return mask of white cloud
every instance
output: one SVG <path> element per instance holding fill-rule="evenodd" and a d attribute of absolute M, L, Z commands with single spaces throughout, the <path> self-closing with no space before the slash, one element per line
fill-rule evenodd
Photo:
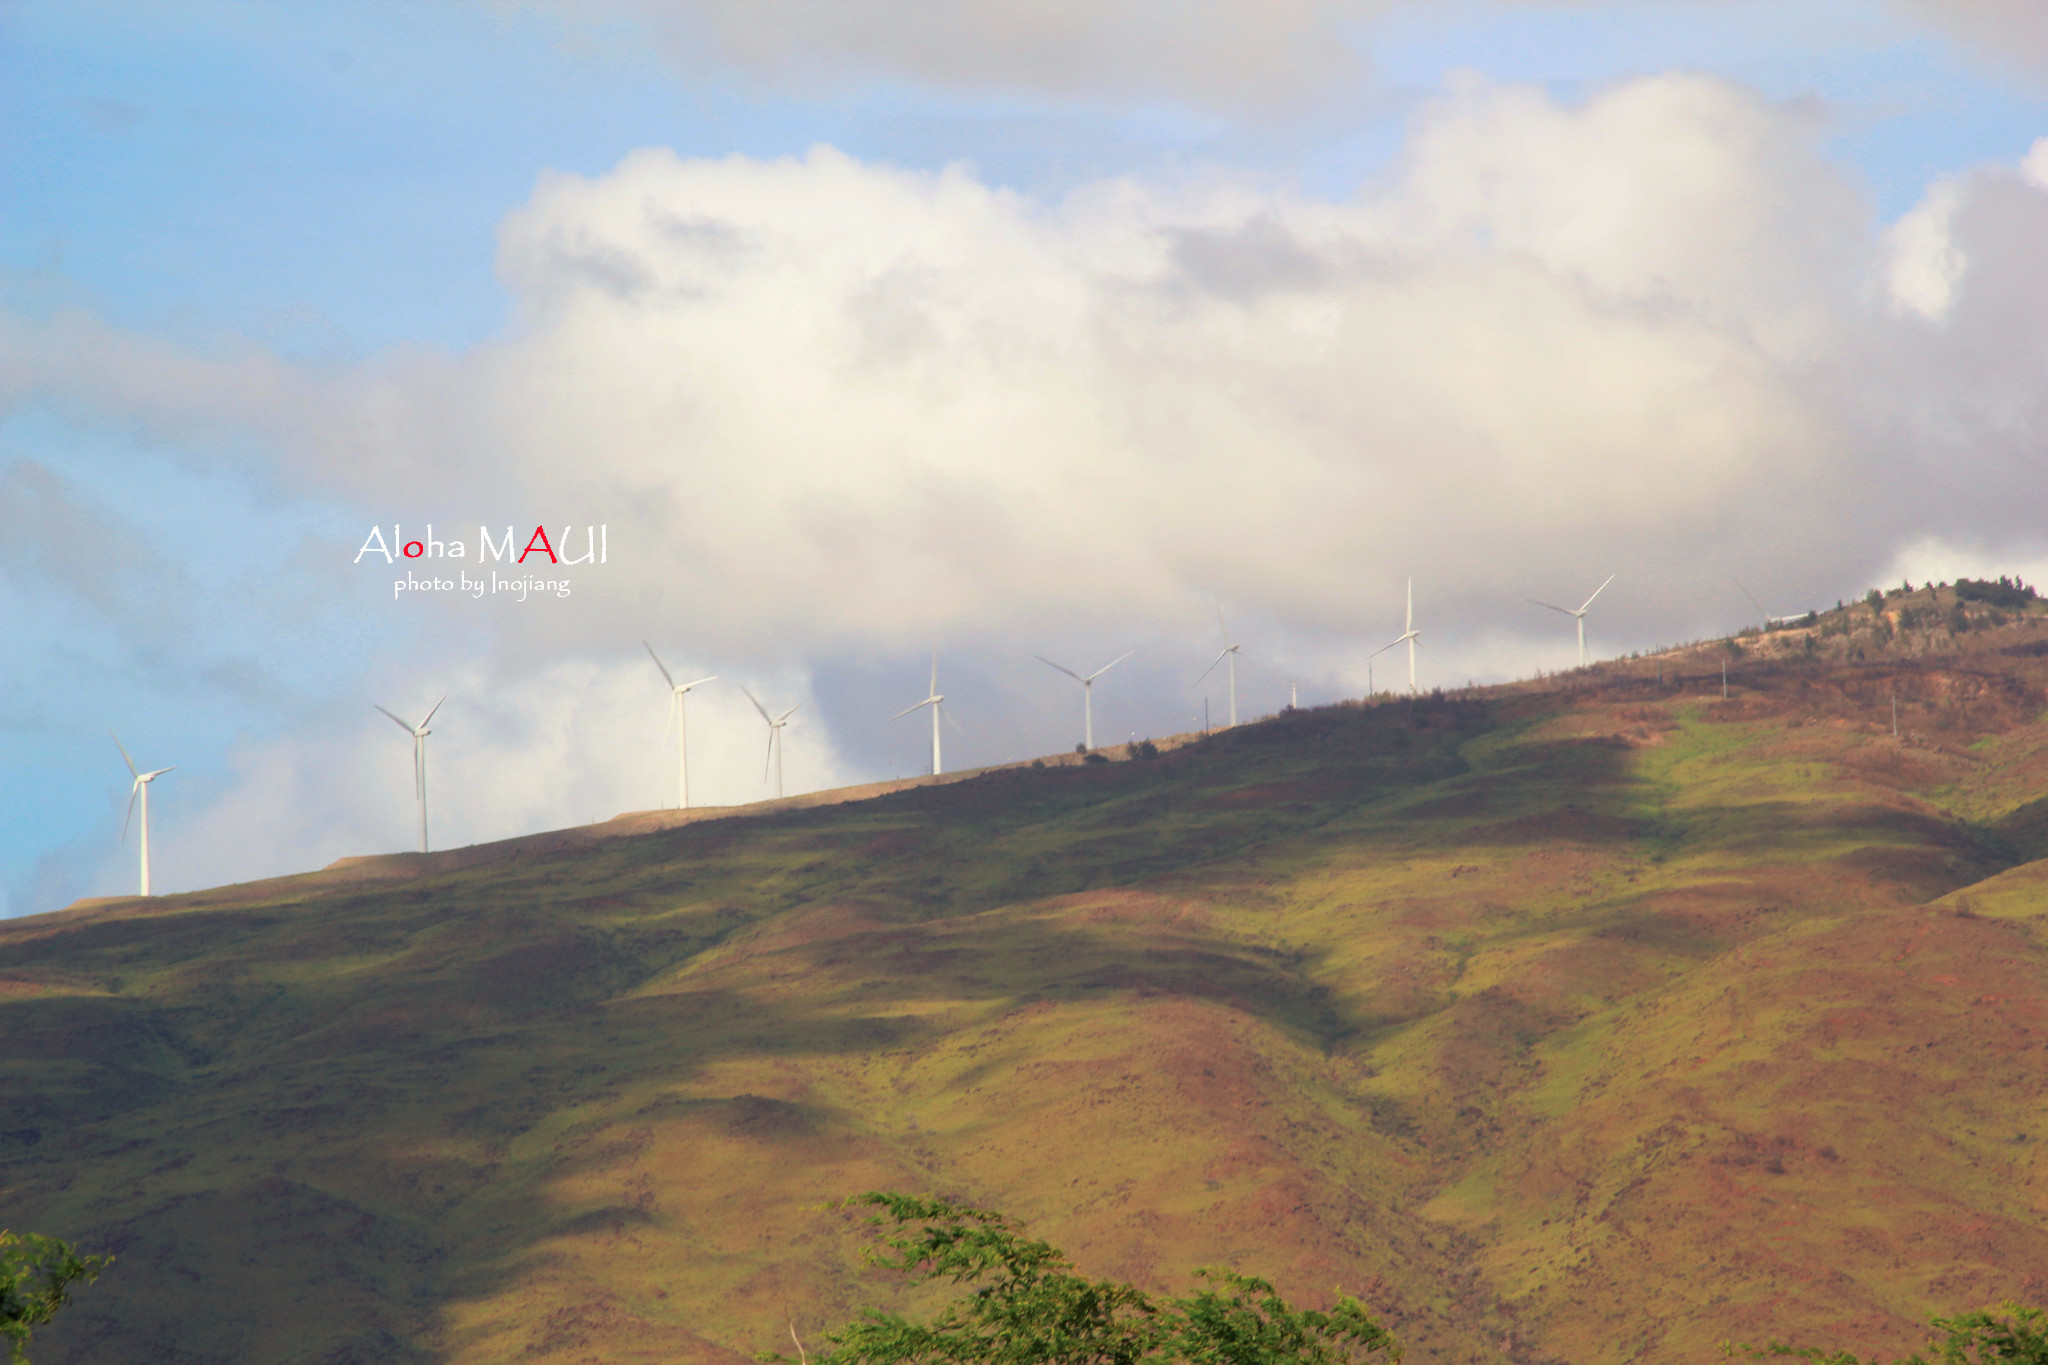
<path fill-rule="evenodd" d="M 828 148 L 776 162 L 637 151 L 601 177 L 549 176 L 501 228 L 498 269 L 521 310 L 517 329 L 464 357 L 393 356 L 359 372 L 306 376 L 264 359 L 194 360 L 72 319 L 0 333 L 32 389 L 190 433 L 252 426 L 291 477 L 395 520 L 608 523 L 613 562 L 570 603 L 495 619 L 494 649 L 461 689 L 470 718 L 436 728 L 452 771 L 448 838 L 487 838 L 647 805 L 660 783 L 616 757 L 644 748 L 660 689 L 613 677 L 621 649 L 657 628 L 717 672 L 798 676 L 824 659 L 851 672 L 943 644 L 972 671 L 1059 641 L 1111 658 L 1134 637 L 1188 640 L 1186 667 L 1159 662 L 1149 715 L 1183 717 L 1218 593 L 1305 675 L 1359 690 L 1364 649 L 1396 634 L 1402 579 L 1413 573 L 1428 613 L 1423 685 L 1559 662 L 1569 643 L 1520 598 L 1578 596 L 1616 570 L 1593 635 L 1610 646 L 1694 637 L 1739 616 L 1736 573 L 1773 597 L 1832 602 L 1921 540 L 2038 554 L 2048 341 L 2048 193 L 2028 175 L 1997 167 L 1948 182 L 1887 239 L 1818 151 L 1808 115 L 1702 76 L 1631 81 L 1570 107 L 1532 90 L 1464 82 L 1420 118 L 1398 176 L 1352 203 L 1320 203 L 1223 179 L 1180 190 L 1116 179 L 1048 204 L 990 188 L 964 167 L 927 175 L 862 163 Z M 298 739 L 246 758 L 246 779 L 190 833 L 215 870 L 237 849 L 346 851 L 406 845 L 403 737 L 369 723 L 347 746 Z M 793 787 L 853 775 L 870 757 L 791 773 Z M 843 712 L 884 717 L 911 697 Z M 724 797 L 743 794 L 737 745 Z M 1944 325 L 1894 316 L 1891 298 Z M 845 753 L 877 752 L 835 730 Z"/>
<path fill-rule="evenodd" d="M 1167 100 L 1233 112 L 1295 105 L 1366 84 L 1377 19 L 1437 8 L 1469 22 L 1472 12 L 1587 8 L 1586 0 L 1502 0 L 1454 8 L 1429 0 L 963 0 L 937 6 L 878 0 L 582 0 L 551 6 L 587 40 L 601 41 L 622 17 L 672 63 L 697 78 L 736 68 L 758 81 L 801 90 L 900 80 L 980 94 L 992 90 L 1088 100 Z M 1889 8 L 1909 21 L 1952 35 L 1987 64 L 2033 79 L 2048 77 L 2048 9 L 2035 0 L 1891 0 Z M 1846 23 L 1856 32 L 1863 27 L 1837 14 L 1776 17 L 1794 33 Z M 1762 28 L 1754 6 L 1728 21 Z M 1694 0 L 1703 11 L 1731 9 L 1723 0 Z"/>
<path fill-rule="evenodd" d="M 2048 189 L 2048 136 L 2044 136 L 2033 144 L 2028 153 L 2021 163 L 2021 171 L 2033 184 L 2043 189 Z"/>
<path fill-rule="evenodd" d="M 1387 7 L 1384 0 L 1053 0 L 957 0 L 943 5 L 912 5 L 893 0 L 841 0 L 825 6 L 802 0 L 620 0 L 614 4 L 561 6 L 572 23 L 623 12 L 642 24 L 665 54 L 687 70 L 702 71 L 727 61 L 763 80 L 811 87 L 882 78 L 904 78 L 955 88 L 1041 91 L 1070 96 L 1163 97 L 1226 107 L 1291 100 L 1362 76 L 1364 63 L 1348 38 L 1352 26 Z"/>
<path fill-rule="evenodd" d="M 905 647 L 941 631 L 996 635 L 1038 615 L 1160 614 L 1222 587 L 1327 626 L 1377 619 L 1401 570 L 1459 579 L 1510 544 L 1525 570 L 1576 565 L 1590 536 L 1621 560 L 1707 547 L 1758 486 L 1824 482 L 1838 471 L 1826 414 L 1798 392 L 1797 368 L 1834 343 L 1862 247 L 1852 198 L 1812 151 L 1801 119 L 1713 80 L 1676 77 L 1632 84 L 1571 111 L 1524 90 L 1468 87 L 1424 121 L 1404 180 L 1386 196 L 1334 207 L 1223 185 L 1180 194 L 1114 181 L 1046 206 L 987 188 L 962 169 L 928 177 L 864 165 L 824 148 L 801 160 L 688 162 L 650 150 L 601 178 L 552 177 L 502 231 L 501 273 L 525 305 L 526 333 L 490 352 L 462 392 L 488 396 L 470 428 L 489 422 L 520 481 L 551 505 L 595 497 L 638 509 L 635 536 L 661 536 L 658 570 L 717 650 L 762 649 L 774 638 Z"/>
<path fill-rule="evenodd" d="M 1899 219 L 1886 235 L 1890 254 L 1888 281 L 1893 306 L 1913 313 L 1930 322 L 1939 322 L 1947 315 L 1957 285 L 1969 263 L 1951 234 L 1954 216 L 1962 201 L 1962 187 L 1953 181 L 1942 181 L 1931 187 L 1920 202 Z"/>
<path fill-rule="evenodd" d="M 2048 80 L 2048 7 L 2035 0 L 1895 0 L 1896 5 L 1907 13 L 1923 17 L 1961 39 L 1988 62 L 2039 82 Z"/>
<path fill-rule="evenodd" d="M 2012 575 L 2028 583 L 2048 590 L 2048 553 L 2039 553 L 2027 559 L 2016 558 L 2009 550 L 1990 548 L 1983 544 L 1953 543 L 1932 537 L 1920 539 L 1900 548 L 1878 583 L 1886 588 L 1908 581 L 1917 586 L 1932 582 L 1951 582 L 1959 578 L 1994 579 L 2002 575 Z"/>

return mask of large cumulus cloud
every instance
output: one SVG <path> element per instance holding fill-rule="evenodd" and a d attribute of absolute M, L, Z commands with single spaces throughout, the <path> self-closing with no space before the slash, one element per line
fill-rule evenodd
<path fill-rule="evenodd" d="M 995 695 L 1021 687 L 999 664 L 1062 641 L 1105 659 L 1140 638 L 1160 668 L 1124 677 L 1157 732 L 1181 727 L 1218 596 L 1261 634 L 1267 667 L 1353 689 L 1368 650 L 1396 631 L 1404 579 L 1413 574 L 1428 633 L 1424 685 L 1565 663 L 1572 643 L 1519 599 L 1570 596 L 1618 570 L 1595 640 L 1650 644 L 1736 623 L 1739 574 L 1785 611 L 1854 592 L 1909 554 L 2037 557 L 2048 349 L 2047 152 L 1930 186 L 1927 202 L 1887 230 L 1818 149 L 1812 113 L 1705 76 L 1670 75 L 1620 84 L 1574 106 L 1527 88 L 1462 83 L 1419 116 L 1397 171 L 1348 202 L 1320 202 L 1221 176 L 1178 186 L 1112 179 L 1048 203 L 990 187 L 967 168 L 913 173 L 819 148 L 800 158 L 693 160 L 645 149 L 599 177 L 548 176 L 500 229 L 499 272 L 519 307 L 516 327 L 465 356 L 390 356 L 358 371 L 308 374 L 266 359 L 194 360 L 73 318 L 0 333 L 34 391 L 191 434 L 236 427 L 296 486 L 407 518 L 608 522 L 614 556 L 602 590 L 499 633 L 474 685 L 484 695 L 589 668 L 570 691 L 596 698 L 647 686 L 635 641 L 657 628 L 722 673 L 823 668 L 854 690 L 938 640 Z M 981 741 L 991 757 L 1047 742 L 1029 708 L 989 706 Z M 850 720 L 908 703 L 865 696 L 828 719 L 851 772 L 875 766 Z M 582 806 L 482 807 L 465 832 L 591 817 Z M 489 767 L 543 742 L 538 714 L 496 728 Z M 313 770 L 251 759 L 254 775 Z"/>

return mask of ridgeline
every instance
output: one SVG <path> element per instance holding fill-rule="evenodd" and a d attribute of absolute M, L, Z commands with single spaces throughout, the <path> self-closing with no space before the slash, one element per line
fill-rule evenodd
<path fill-rule="evenodd" d="M 1802 1338 L 1894 1355 L 1918 1345 L 1927 1315 L 2002 1297 L 2048 1300 L 2048 833 L 2048 611 L 1944 588 L 1857 603 L 1785 628 L 1512 686 L 1293 712 L 1123 762 L 1021 767 L 735 818 L 661 819 L 165 898 L 96 902 L 0 925 L 0 1221 L 120 1257 L 35 1343 L 36 1362 L 740 1362 L 904 1291 L 859 1264 L 860 1234 L 823 1202 L 865 1188 L 931 1191 L 1019 1215 L 1091 1274 L 1163 1286 L 1216 1263 L 1268 1278 L 1299 1303 L 1358 1295 L 1420 1361 L 1701 1361 L 1724 1339 Z"/>

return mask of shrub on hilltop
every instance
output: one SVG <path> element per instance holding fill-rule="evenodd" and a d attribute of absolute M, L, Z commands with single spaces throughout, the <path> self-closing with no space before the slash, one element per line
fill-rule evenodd
<path fill-rule="evenodd" d="M 2009 609 L 2023 609 L 2038 598 L 2035 589 L 2017 578 L 2001 575 L 1997 580 L 1971 580 L 1963 577 L 1956 580 L 1954 588 L 1957 601 L 1979 601 L 1994 607 Z"/>

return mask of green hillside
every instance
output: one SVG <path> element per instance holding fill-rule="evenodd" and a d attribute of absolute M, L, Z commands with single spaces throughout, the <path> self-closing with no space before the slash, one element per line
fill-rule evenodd
<path fill-rule="evenodd" d="M 942 1192 L 1022 1217 L 1092 1273 L 1178 1290 L 1194 1265 L 1224 1263 L 1267 1276 L 1298 1302 L 1358 1293 L 1400 1334 L 1412 1361 L 1702 1361 L 1721 1339 L 1793 1335 L 1888 1352 L 1914 1347 L 1927 1313 L 2048 1292 L 2048 862 L 2048 632 L 2039 613 L 1924 594 L 1818 616 L 1810 626 L 1468 695 L 1294 712 L 1141 760 L 1000 771 L 855 802 L 577 841 L 516 843 L 373 878 L 330 874 L 0 923 L 0 1225 L 59 1234 L 120 1261 L 36 1340 L 36 1362 L 738 1362 L 899 1290 L 858 1267 L 859 1234 L 823 1201 L 874 1186 Z"/>

